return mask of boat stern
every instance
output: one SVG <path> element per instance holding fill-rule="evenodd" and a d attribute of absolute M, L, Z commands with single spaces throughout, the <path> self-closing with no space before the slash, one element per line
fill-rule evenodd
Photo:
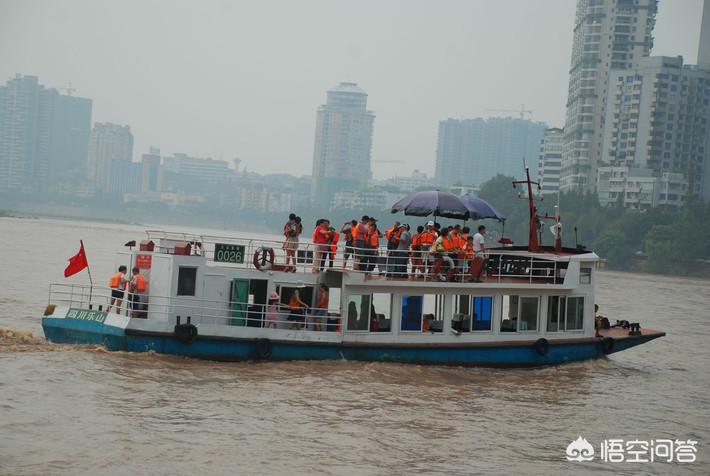
<path fill-rule="evenodd" d="M 42 325 L 45 337 L 49 342 L 67 344 L 87 344 L 100 345 L 109 350 L 126 350 L 126 343 L 125 330 L 130 319 L 128 317 L 100 310 L 48 305 L 42 318 Z"/>

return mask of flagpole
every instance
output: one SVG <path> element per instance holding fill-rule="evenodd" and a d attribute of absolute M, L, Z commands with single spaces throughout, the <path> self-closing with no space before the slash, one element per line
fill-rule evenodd
<path fill-rule="evenodd" d="M 83 243 L 83 240 L 80 240 L 81 248 L 83 250 L 87 265 L 87 270 L 90 282 L 90 287 L 89 304 L 91 304 L 93 289 L 93 281 L 92 276 L 90 271 L 90 267 L 88 261 L 88 259 L 86 259 L 86 254 Z"/>

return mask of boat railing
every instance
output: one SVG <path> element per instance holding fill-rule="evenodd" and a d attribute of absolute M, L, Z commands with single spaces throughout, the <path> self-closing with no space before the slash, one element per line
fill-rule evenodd
<path fill-rule="evenodd" d="M 418 279 L 424 281 L 441 281 L 444 275 L 451 281 L 464 282 L 471 279 L 470 267 L 473 256 L 459 252 L 450 253 L 456 268 L 453 273 L 448 273 L 448 269 L 438 256 L 427 249 L 417 250 L 395 250 L 380 246 L 376 248 L 359 248 L 340 242 L 335 246 L 331 245 L 300 242 L 290 258 L 287 254 L 283 241 L 244 237 L 222 237 L 150 230 L 146 234 L 149 240 L 158 240 L 153 251 L 158 253 L 175 254 L 175 242 L 192 243 L 190 254 L 204 256 L 209 263 L 220 266 L 306 273 L 312 273 L 327 269 L 344 270 L 366 274 L 368 278 L 381 277 L 389 279 Z M 540 253 L 534 254 L 525 251 L 493 249 L 479 255 L 485 259 L 484 268 L 487 282 L 501 282 L 505 280 L 522 280 L 531 283 L 545 282 L 551 284 L 561 284 L 569 261 Z"/>
<path fill-rule="evenodd" d="M 180 316 L 184 323 L 189 316 L 193 324 L 205 324 L 317 331 L 340 332 L 341 316 L 331 310 L 308 306 L 299 310 L 290 310 L 287 304 L 279 303 L 275 309 L 270 309 L 268 304 L 258 304 L 236 301 L 218 301 L 192 297 L 167 297 L 140 293 L 134 306 L 133 293 L 126 292 L 118 307 L 117 300 L 113 300 L 111 288 L 77 284 L 51 283 L 49 289 L 48 304 L 82 310 L 105 312 L 110 312 L 136 319 L 157 318 L 172 320 Z"/>

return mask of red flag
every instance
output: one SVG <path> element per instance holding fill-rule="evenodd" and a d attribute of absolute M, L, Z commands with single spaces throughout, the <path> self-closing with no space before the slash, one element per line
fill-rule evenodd
<path fill-rule="evenodd" d="M 67 277 L 71 276 L 79 272 L 88 267 L 88 262 L 84 250 L 83 241 L 80 240 L 80 244 L 81 244 L 79 252 L 74 256 L 68 259 L 69 263 L 64 272 L 64 276 Z"/>

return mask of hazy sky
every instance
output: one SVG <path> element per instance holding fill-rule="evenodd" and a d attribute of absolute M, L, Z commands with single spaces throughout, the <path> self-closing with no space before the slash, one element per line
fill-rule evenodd
<path fill-rule="evenodd" d="M 558 127 L 564 124 L 575 0 L 388 1 L 384 0 L 196 1 L 0 0 L 0 80 L 9 79 L 16 73 L 37 75 L 45 86 L 63 88 L 71 81 L 77 95 L 93 98 L 93 120 L 129 124 L 135 137 L 135 160 L 153 144 L 166 153 L 179 152 L 228 159 L 240 157 L 249 169 L 263 173 L 282 171 L 300 175 L 311 173 L 316 108 L 325 101 L 325 91 L 341 81 L 355 81 L 369 93 L 369 108 L 376 113 L 373 147 L 373 170 L 376 178 L 407 174 L 417 168 L 433 174 L 438 121 L 450 117 L 492 116 L 488 109 L 532 109 L 533 118 Z M 660 0 L 653 54 L 683 55 L 688 63 L 696 63 L 702 0 Z M 382 163 L 388 160 L 402 160 L 406 163 Z"/>

